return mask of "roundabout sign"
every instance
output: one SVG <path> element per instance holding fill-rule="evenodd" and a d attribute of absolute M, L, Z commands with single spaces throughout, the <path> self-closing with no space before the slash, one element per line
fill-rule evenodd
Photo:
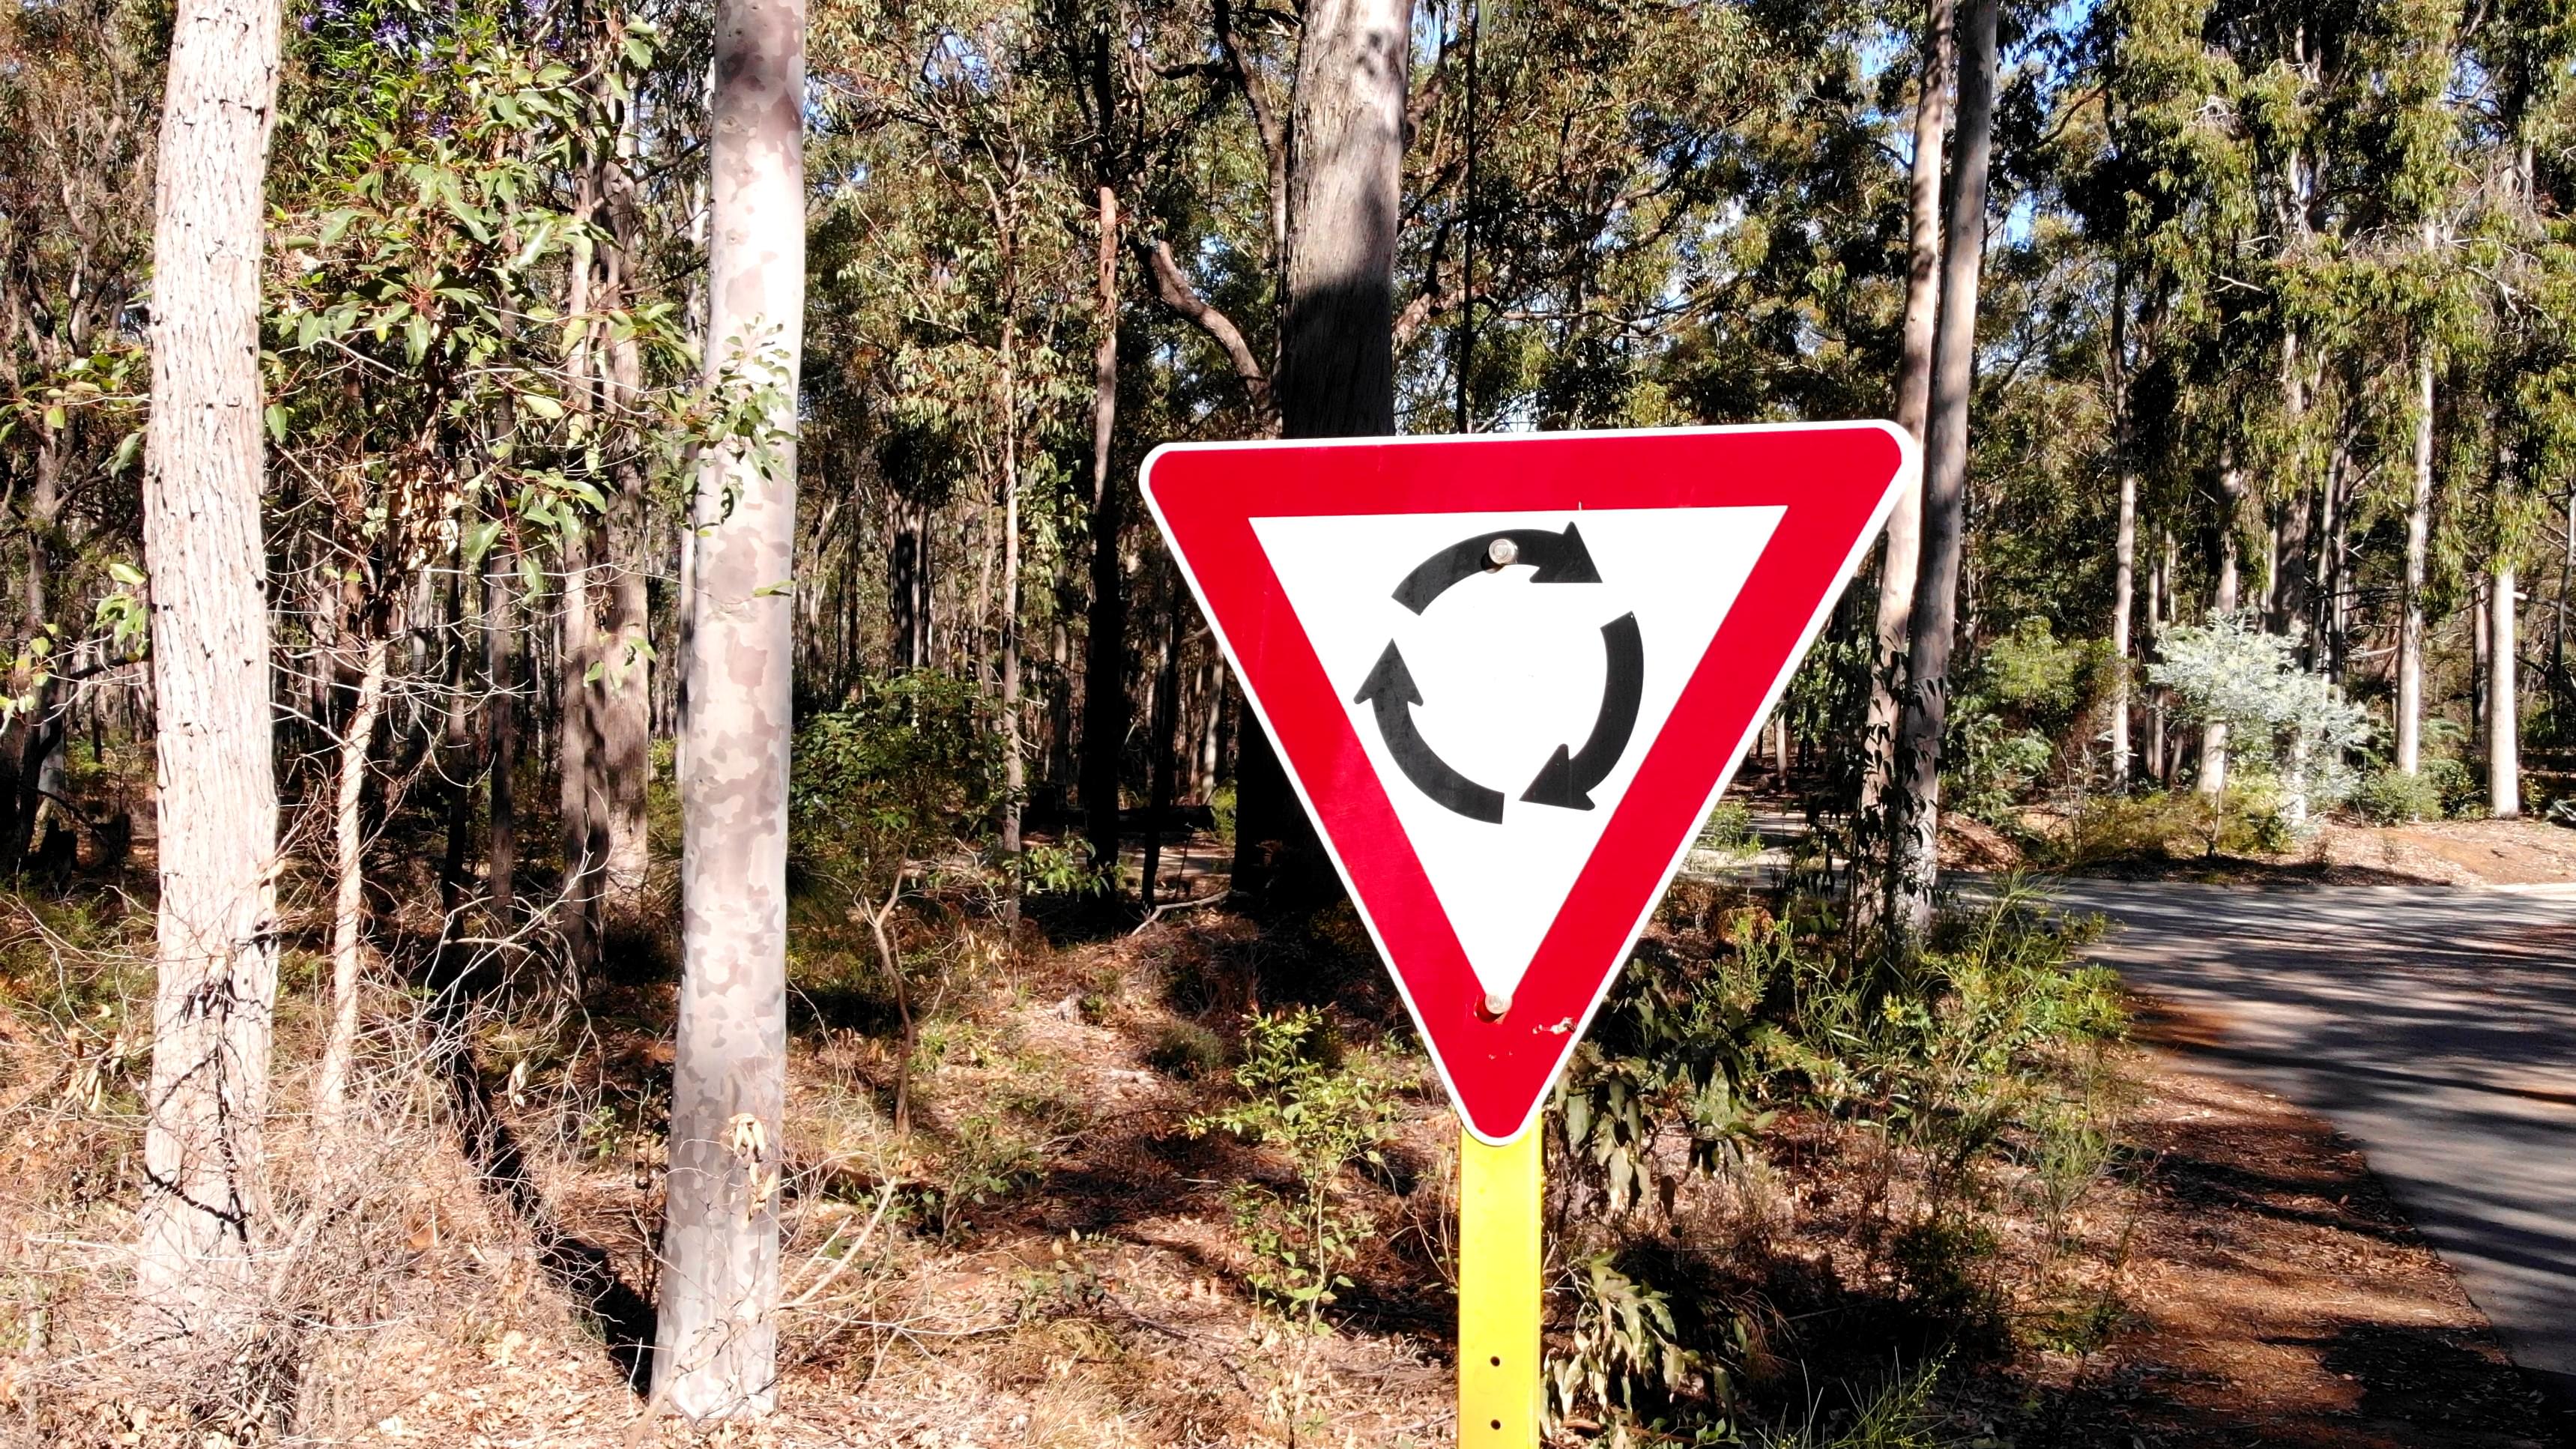
<path fill-rule="evenodd" d="M 1170 445 L 1145 460 L 1142 493 L 1401 994 L 1460 1118 L 1460 1443 L 1506 1449 L 1535 1445 L 1540 1358 L 1540 1109 L 1713 806 L 1919 461 L 1912 438 L 1890 424 L 1867 422 L 1661 431 Z"/>

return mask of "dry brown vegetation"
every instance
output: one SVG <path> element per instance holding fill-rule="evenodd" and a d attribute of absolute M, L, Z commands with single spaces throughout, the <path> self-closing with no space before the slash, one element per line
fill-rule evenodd
<path fill-rule="evenodd" d="M 963 898 L 917 913 L 903 947 L 924 992 L 912 1135 L 891 1132 L 893 1021 L 863 940 L 810 901 L 796 948 L 781 1412 L 705 1436 L 743 1445 L 1427 1445 L 1448 1442 L 1452 1125 L 1372 958 L 1348 923 L 1284 941 L 1210 910 L 1177 914 L 1133 936 L 1066 919 L 1025 931 L 1016 950 Z M 1715 1444 L 2521 1444 L 2550 1432 L 2462 1295 L 2343 1146 L 2284 1106 L 2182 1074 L 2131 1048 L 2051 1045 L 1979 1139 L 1910 1130 L 1848 1092 L 1774 1082 L 1736 1152 L 1697 1174 L 1669 1123 L 1647 1144 L 1636 1202 L 1610 1195 L 1598 1164 L 1553 1163 L 1552 1353 L 1600 1366 L 1602 1305 L 1628 1286 L 1662 1297 L 1692 1371 L 1673 1383 L 1631 1373 L 1639 1419 L 1694 1417 Z M 0 1435 L 28 1444 L 618 1444 L 696 1441 L 682 1424 L 642 1426 L 635 1349 L 649 1335 L 672 964 L 650 939 L 632 939 L 580 989 L 485 951 L 472 969 L 386 985 L 372 996 L 360 1145 L 319 1161 L 304 1118 L 309 1072 L 283 1076 L 270 1179 L 290 1234 L 271 1248 L 261 1336 L 222 1363 L 176 1359 L 125 1304 L 121 1252 L 134 1199 L 143 916 L 112 889 L 11 898 L 0 942 L 0 1130 L 18 1167 L 0 1187 Z M 1262 1266 L 1236 1216 L 1236 1184 L 1292 1185 L 1280 1157 L 1189 1121 L 1230 1099 L 1245 1013 L 1327 1001 L 1332 1066 L 1383 1083 L 1396 1117 L 1378 1160 L 1336 1175 L 1333 1197 L 1366 1232 L 1319 1332 L 1250 1287 Z M 1689 969 L 1770 912 L 1697 886 L 1669 907 L 1647 955 Z M 310 1063 L 319 1039 L 312 951 L 294 950 L 278 1060 Z M 1590 1404 L 1565 1416 L 1562 1443 L 1612 1438 L 1616 1424 Z M 397 941 L 405 881 L 388 860 L 378 932 Z"/>

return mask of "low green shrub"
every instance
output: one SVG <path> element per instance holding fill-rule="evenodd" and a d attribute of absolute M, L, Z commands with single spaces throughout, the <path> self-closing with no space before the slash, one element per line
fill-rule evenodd
<path fill-rule="evenodd" d="M 1759 853 L 1763 847 L 1762 839 L 1754 826 L 1749 808 L 1740 802 L 1727 800 L 1714 807 L 1703 826 L 1695 848 L 1730 861 L 1747 859 Z"/>
<path fill-rule="evenodd" d="M 1186 1130 L 1196 1137 L 1221 1131 L 1280 1155 L 1293 1171 L 1294 1187 L 1284 1190 L 1249 1180 L 1234 1189 L 1232 1204 L 1237 1231 L 1259 1264 L 1248 1280 L 1261 1299 L 1320 1331 L 1322 1311 L 1350 1281 L 1344 1273 L 1374 1226 L 1367 1212 L 1344 1202 L 1336 1191 L 1344 1169 L 1354 1161 L 1383 1164 L 1379 1150 L 1398 1117 L 1398 1105 L 1388 1087 L 1368 1071 L 1344 1066 L 1323 1012 L 1313 1009 L 1247 1016 L 1243 1060 L 1232 1075 L 1243 1099 L 1226 1109 L 1187 1120 Z"/>
<path fill-rule="evenodd" d="M 2394 824 L 2442 818 L 2445 812 L 2439 785 L 2428 773 L 2407 774 L 2390 765 L 2366 775 L 2350 800 L 2362 817 L 2376 824 Z"/>

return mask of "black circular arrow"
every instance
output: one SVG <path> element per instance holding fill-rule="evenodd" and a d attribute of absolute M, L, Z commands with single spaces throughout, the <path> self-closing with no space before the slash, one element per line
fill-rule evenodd
<path fill-rule="evenodd" d="M 1428 746 L 1414 726 L 1410 708 L 1423 699 L 1394 642 L 1390 641 L 1353 701 L 1372 703 L 1379 729 L 1399 767 L 1416 787 L 1437 803 L 1464 816 L 1489 823 L 1502 822 L 1505 796 L 1459 773 Z"/>
<path fill-rule="evenodd" d="M 1418 616 L 1452 585 L 1501 566 L 1493 562 L 1493 544 L 1507 539 L 1514 547 L 1513 563 L 1535 566 L 1532 583 L 1600 583 L 1592 558 L 1572 522 L 1560 534 L 1533 529 L 1508 530 L 1471 537 L 1435 554 L 1411 571 L 1394 592 L 1393 597 Z"/>
<path fill-rule="evenodd" d="M 1582 810 L 1594 808 L 1588 792 L 1607 778 L 1627 746 L 1633 732 L 1642 696 L 1643 644 L 1635 614 L 1629 613 L 1601 627 L 1608 661 L 1603 701 L 1591 732 L 1580 752 L 1569 755 L 1569 747 L 1561 745 L 1521 797 L 1526 802 Z"/>
<path fill-rule="evenodd" d="M 1580 752 L 1561 744 L 1521 796 L 1523 802 L 1581 811 L 1595 808 L 1589 793 L 1609 776 L 1633 735 L 1642 695 L 1644 646 L 1636 618 L 1632 612 L 1601 626 L 1607 664 L 1603 704 Z M 1505 797 L 1459 772 L 1431 749 L 1416 727 L 1411 712 L 1424 698 L 1392 640 L 1352 699 L 1370 705 L 1387 747 L 1407 779 L 1433 801 L 1458 814 L 1487 823 L 1502 822 Z M 1533 566 L 1535 583 L 1600 582 L 1599 572 L 1573 523 L 1559 533 L 1524 528 L 1477 535 L 1439 551 L 1410 572 L 1392 596 L 1418 615 L 1456 582 L 1515 563 Z"/>

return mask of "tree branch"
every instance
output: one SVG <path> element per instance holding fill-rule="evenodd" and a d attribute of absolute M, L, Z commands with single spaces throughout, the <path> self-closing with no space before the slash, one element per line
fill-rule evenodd
<path fill-rule="evenodd" d="M 1268 378 L 1240 330 L 1223 313 L 1205 300 L 1178 267 L 1167 241 L 1156 240 L 1149 249 L 1139 239 L 1137 247 L 1155 281 L 1158 299 L 1197 326 L 1222 348 L 1245 389 L 1264 436 L 1275 436 L 1280 425 Z"/>

